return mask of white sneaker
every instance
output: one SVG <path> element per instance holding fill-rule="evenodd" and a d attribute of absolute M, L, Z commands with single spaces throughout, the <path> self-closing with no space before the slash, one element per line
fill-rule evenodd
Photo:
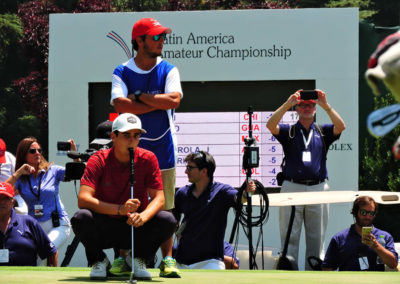
<path fill-rule="evenodd" d="M 135 257 L 134 260 L 134 277 L 135 279 L 144 280 L 151 280 L 152 278 L 150 273 L 146 268 L 146 264 L 144 259 Z M 132 268 L 132 262 L 131 253 L 129 250 L 129 253 L 127 257 L 126 258 L 126 262 L 130 268 L 131 266 Z"/>
<path fill-rule="evenodd" d="M 107 275 L 107 271 L 110 267 L 110 263 L 107 257 L 105 257 L 103 261 L 100 261 L 93 264 L 92 267 L 90 274 L 90 279 L 102 280 L 106 279 Z"/>
<path fill-rule="evenodd" d="M 151 280 L 151 276 L 150 272 L 146 269 L 146 264 L 144 259 L 140 258 L 134 258 L 134 278 L 144 280 Z"/>

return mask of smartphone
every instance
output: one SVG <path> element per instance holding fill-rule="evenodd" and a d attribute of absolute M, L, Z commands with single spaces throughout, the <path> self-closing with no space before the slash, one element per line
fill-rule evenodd
<path fill-rule="evenodd" d="M 57 144 L 57 150 L 60 151 L 69 151 L 71 148 L 71 144 L 68 142 L 64 142 L 58 141 Z"/>
<path fill-rule="evenodd" d="M 318 98 L 318 92 L 314 90 L 304 90 L 300 91 L 300 99 L 303 100 L 317 100 Z"/>
<path fill-rule="evenodd" d="M 362 242 L 364 242 L 364 238 L 369 235 L 372 231 L 372 227 L 362 227 Z"/>

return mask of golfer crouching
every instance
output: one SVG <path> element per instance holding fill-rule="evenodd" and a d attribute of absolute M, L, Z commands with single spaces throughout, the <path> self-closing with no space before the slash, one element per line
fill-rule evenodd
<path fill-rule="evenodd" d="M 172 236 L 177 222 L 170 212 L 162 211 L 164 204 L 164 195 L 161 174 L 156 156 L 150 151 L 137 147 L 141 133 L 147 133 L 141 126 L 141 120 L 136 115 L 124 113 L 118 116 L 113 122 L 111 137 L 114 144 L 112 148 L 96 152 L 89 160 L 82 178 L 78 198 L 78 205 L 80 209 L 71 220 L 74 233 L 85 248 L 88 263 L 92 268 L 90 275 L 90 279 L 105 279 L 111 264 L 102 249 L 108 248 L 133 249 L 134 253 L 133 275 L 137 279 L 151 279 L 151 275 L 146 269 L 145 261 L 153 259 L 159 245 Z M 133 193 L 133 198 L 131 198 L 131 163 L 129 151 L 130 147 L 134 150 Z M 131 240 L 131 226 L 134 226 L 134 245 Z M 132 267 L 132 261 L 129 253 L 126 260 L 127 264 Z"/>

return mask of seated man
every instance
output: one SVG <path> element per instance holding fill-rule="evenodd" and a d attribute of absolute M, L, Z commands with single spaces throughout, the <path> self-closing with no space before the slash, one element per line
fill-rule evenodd
<path fill-rule="evenodd" d="M 327 250 L 322 266 L 322 270 L 326 271 L 339 269 L 341 271 L 359 271 L 363 270 L 376 271 L 384 271 L 384 264 L 391 268 L 397 267 L 398 256 L 394 248 L 394 242 L 392 237 L 389 233 L 373 227 L 372 232 L 362 238 L 362 227 L 371 227 L 374 219 L 377 212 L 378 206 L 372 198 L 367 196 L 360 196 L 354 202 L 351 213 L 355 219 L 355 223 L 351 227 L 340 232 L 333 237 Z M 385 247 L 378 243 L 377 239 L 382 238 L 382 235 L 386 243 Z"/>
<path fill-rule="evenodd" d="M 179 222 L 182 213 L 184 218 L 178 231 L 180 237 L 176 253 L 176 259 L 179 269 L 225 269 L 224 258 L 224 237 L 227 221 L 227 215 L 230 208 L 236 204 L 238 191 L 229 185 L 213 181 L 213 176 L 216 166 L 214 159 L 209 153 L 202 151 L 190 154 L 184 159 L 187 163 L 185 172 L 191 185 L 184 186 L 177 191 L 175 197 L 175 206 L 173 213 Z M 251 180 L 247 186 L 246 191 L 255 191 L 255 183 Z"/>
<path fill-rule="evenodd" d="M 43 259 L 47 258 L 47 266 L 57 266 L 57 251 L 54 245 L 49 239 L 41 227 L 35 219 L 28 215 L 16 214 L 14 207 L 14 189 L 9 183 L 1 182 L 0 185 L 0 266 L 37 266 L 38 255 Z"/>
<path fill-rule="evenodd" d="M 171 212 L 162 211 L 164 204 L 164 196 L 161 175 L 156 156 L 151 152 L 138 147 L 140 134 L 146 132 L 141 127 L 141 121 L 136 115 L 124 113 L 118 116 L 113 122 L 111 137 L 114 146 L 109 149 L 100 150 L 90 157 L 81 181 L 78 203 L 80 209 L 71 220 L 72 225 L 75 235 L 85 247 L 88 263 L 92 268 L 90 275 L 91 279 L 105 279 L 111 264 L 102 249 L 117 247 L 123 249 L 128 249 L 132 248 L 131 237 L 131 226 L 134 226 L 134 278 L 139 279 L 151 279 L 151 275 L 146 269 L 145 261 L 153 259 L 158 247 L 173 234 L 177 222 Z M 130 160 L 129 147 L 134 150 L 134 199 L 131 198 L 130 171 Z M 132 265 L 130 254 L 127 258 L 127 264 Z"/>

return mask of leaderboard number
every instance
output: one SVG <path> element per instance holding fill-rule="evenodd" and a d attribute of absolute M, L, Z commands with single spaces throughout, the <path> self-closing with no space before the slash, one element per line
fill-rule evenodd
<path fill-rule="evenodd" d="M 276 178 L 272 178 L 269 183 L 269 184 L 273 186 L 277 186 L 277 183 Z"/>
<path fill-rule="evenodd" d="M 277 171 L 278 170 L 274 167 L 271 171 L 268 172 L 271 174 L 276 175 Z"/>
<path fill-rule="evenodd" d="M 276 146 L 274 145 L 275 146 L 271 146 L 269 150 L 270 152 L 275 153 L 276 151 Z"/>

